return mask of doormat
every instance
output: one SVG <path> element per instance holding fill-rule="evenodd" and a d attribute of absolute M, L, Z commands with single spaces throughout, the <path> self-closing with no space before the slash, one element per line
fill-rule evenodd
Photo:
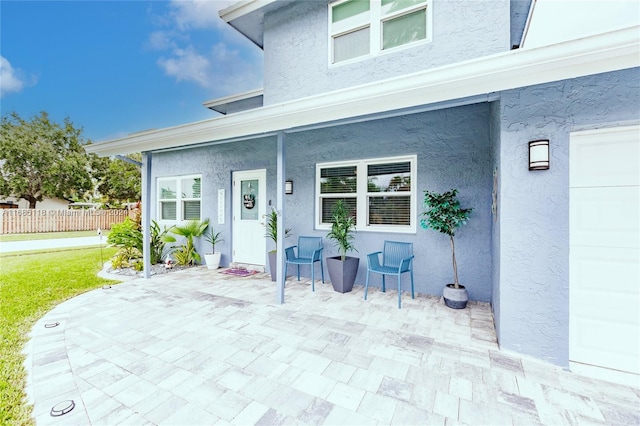
<path fill-rule="evenodd" d="M 230 275 L 241 277 L 245 277 L 253 275 L 258 273 L 259 272 L 255 270 L 239 269 L 232 268 L 228 268 L 221 271 L 220 272 L 220 273 Z"/>

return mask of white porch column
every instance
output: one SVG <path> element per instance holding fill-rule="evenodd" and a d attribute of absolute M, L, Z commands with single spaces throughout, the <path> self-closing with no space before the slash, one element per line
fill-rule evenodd
<path fill-rule="evenodd" d="M 152 152 L 142 152 L 142 159 L 142 221 L 143 243 L 143 254 L 144 276 L 145 279 L 149 279 L 151 275 L 150 250 L 151 237 L 150 233 L 151 217 L 150 213 L 151 209 L 151 168 Z"/>
<path fill-rule="evenodd" d="M 284 225 L 286 215 L 284 201 L 285 179 L 285 134 L 281 130 L 277 135 L 277 192 L 276 207 L 280 216 L 277 223 L 277 233 L 278 237 L 276 246 L 277 252 L 277 263 L 278 265 L 276 278 L 277 286 L 277 303 L 284 304 L 285 273 L 284 275 L 285 257 L 284 251 L 285 223 Z"/>

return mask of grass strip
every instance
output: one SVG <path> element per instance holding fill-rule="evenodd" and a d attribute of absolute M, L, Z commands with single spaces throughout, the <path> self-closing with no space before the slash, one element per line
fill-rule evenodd
<path fill-rule="evenodd" d="M 97 230 L 90 230 L 88 231 L 79 231 L 57 232 L 36 233 L 16 234 L 0 234 L 0 242 L 5 242 L 28 241 L 36 240 L 59 239 L 66 238 L 89 237 L 97 236 Z M 106 242 L 106 238 L 111 230 L 103 230 L 102 233 L 106 237 L 102 239 Z"/>
<path fill-rule="evenodd" d="M 27 405 L 25 397 L 26 372 L 23 365 L 24 357 L 21 352 L 29 337 L 29 332 L 37 320 L 58 304 L 77 295 L 100 287 L 112 281 L 97 277 L 97 273 L 101 268 L 101 255 L 100 248 L 85 248 L 41 253 L 6 254 L 0 257 L 0 330 L 1 334 L 0 347 L 0 424 L 23 425 L 33 425 L 32 407 Z M 102 258 L 106 260 L 115 253 L 116 248 L 103 248 Z"/>

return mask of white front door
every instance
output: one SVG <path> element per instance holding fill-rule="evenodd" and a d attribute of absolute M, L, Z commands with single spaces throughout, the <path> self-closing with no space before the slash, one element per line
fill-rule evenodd
<path fill-rule="evenodd" d="M 598 372 L 604 378 L 611 378 L 618 374 L 612 370 L 640 375 L 640 125 L 614 128 L 573 133 L 570 140 L 570 360 L 580 368 L 586 365 L 609 369 Z M 640 376 L 634 376 L 636 383 L 640 383 Z"/>
<path fill-rule="evenodd" d="M 233 262 L 257 265 L 265 265 L 266 251 L 266 244 L 264 222 L 267 202 L 266 197 L 266 169 L 233 172 Z"/>

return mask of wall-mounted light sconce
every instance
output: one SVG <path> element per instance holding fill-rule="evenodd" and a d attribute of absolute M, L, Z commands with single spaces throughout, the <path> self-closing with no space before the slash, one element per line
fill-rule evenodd
<path fill-rule="evenodd" d="M 291 180 L 286 180 L 285 183 L 285 194 L 293 194 L 293 181 Z"/>
<path fill-rule="evenodd" d="M 549 140 L 537 140 L 529 142 L 529 170 L 549 170 Z"/>

